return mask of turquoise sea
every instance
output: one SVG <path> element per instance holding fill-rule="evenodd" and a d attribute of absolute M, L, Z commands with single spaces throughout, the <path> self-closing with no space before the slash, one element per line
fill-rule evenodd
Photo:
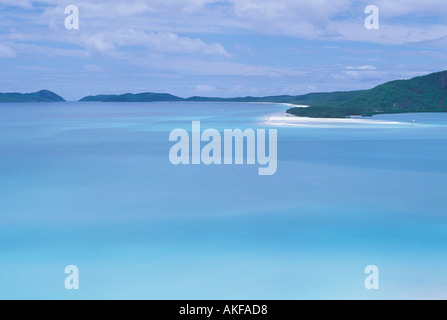
<path fill-rule="evenodd" d="M 411 123 L 411 125 L 350 125 L 326 127 L 278 128 L 278 170 L 275 176 L 258 176 L 258 166 L 173 166 L 169 160 L 169 133 L 176 128 L 191 130 L 191 121 L 201 121 L 203 129 L 268 128 L 261 122 L 267 115 L 284 111 L 288 107 L 272 104 L 205 103 L 63 103 L 43 104 L 0 104 L 0 299 L 382 299 L 447 298 L 447 114 L 415 114 L 378 116 L 373 118 Z M 380 269 L 380 291 L 366 291 L 364 268 L 374 264 Z M 78 266 L 80 273 L 80 290 L 65 290 L 65 268 L 68 264 Z"/>

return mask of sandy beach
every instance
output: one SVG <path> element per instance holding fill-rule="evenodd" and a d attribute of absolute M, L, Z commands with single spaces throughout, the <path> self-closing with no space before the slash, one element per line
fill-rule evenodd
<path fill-rule="evenodd" d="M 286 112 L 282 112 L 267 116 L 264 121 L 264 124 L 274 126 L 284 126 L 307 127 L 322 126 L 345 125 L 358 124 L 381 125 L 415 125 L 410 123 L 387 121 L 367 119 L 363 118 L 348 118 L 344 119 L 328 118 L 315 118 L 299 117 L 288 114 Z"/>

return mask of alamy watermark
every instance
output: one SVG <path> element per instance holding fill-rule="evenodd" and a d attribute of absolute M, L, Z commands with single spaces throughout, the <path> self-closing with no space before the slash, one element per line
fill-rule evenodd
<path fill-rule="evenodd" d="M 74 265 L 70 265 L 65 268 L 65 274 L 69 274 L 68 275 L 65 280 L 65 288 L 68 290 L 79 290 L 79 271 L 78 267 Z"/>
<path fill-rule="evenodd" d="M 368 14 L 368 16 L 365 20 L 364 24 L 366 29 L 371 30 L 376 30 L 380 29 L 379 12 L 379 8 L 374 5 L 370 5 L 365 8 L 365 14 Z"/>
<path fill-rule="evenodd" d="M 377 266 L 371 265 L 366 267 L 364 273 L 368 275 L 366 279 L 365 280 L 365 288 L 368 290 L 379 290 L 379 269 Z"/>
<path fill-rule="evenodd" d="M 261 166 L 258 170 L 258 174 L 263 176 L 268 175 L 274 175 L 277 170 L 277 129 L 272 129 L 268 130 L 268 155 L 267 151 L 266 129 L 259 129 L 255 132 L 252 128 L 244 131 L 240 129 L 224 129 L 223 150 L 222 149 L 222 135 L 218 130 L 212 129 L 208 129 L 202 132 L 200 121 L 194 121 L 192 124 L 192 134 L 183 129 L 176 129 L 171 132 L 169 138 L 169 142 L 178 142 L 171 149 L 169 155 L 170 162 L 174 165 L 187 165 L 191 164 L 196 165 L 202 164 L 209 165 L 230 165 L 234 164 L 239 165 L 244 165 L 244 157 L 246 153 L 246 164 L 253 165 L 257 163 Z M 202 143 L 207 143 L 202 147 Z"/>
<path fill-rule="evenodd" d="M 73 5 L 70 5 L 65 8 L 65 14 L 69 14 L 68 15 L 65 20 L 65 28 L 68 30 L 78 30 L 79 28 L 79 10 L 77 6 Z"/>

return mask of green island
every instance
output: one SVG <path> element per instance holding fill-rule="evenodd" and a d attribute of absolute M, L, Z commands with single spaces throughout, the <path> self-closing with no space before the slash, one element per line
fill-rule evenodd
<path fill-rule="evenodd" d="M 80 102 L 173 102 L 219 102 L 264 103 L 286 103 L 300 105 L 308 105 L 314 103 L 339 102 L 359 96 L 366 91 L 360 91 L 325 93 L 314 93 L 297 96 L 284 95 L 280 96 L 256 97 L 249 96 L 245 97 L 226 98 L 216 97 L 206 97 L 196 96 L 188 98 L 183 98 L 165 93 L 154 93 L 150 92 L 137 94 L 128 93 L 120 95 L 106 95 L 88 96 L 81 99 Z"/>
<path fill-rule="evenodd" d="M 145 93 L 135 94 L 128 93 L 120 95 L 106 95 L 88 96 L 81 99 L 80 102 L 166 102 L 185 101 L 185 99 L 169 94 L 165 93 L 156 93 L 149 92 Z"/>
<path fill-rule="evenodd" d="M 202 97 L 198 96 L 187 98 L 183 98 L 168 94 L 150 93 L 115 95 L 102 95 L 85 97 L 79 101 L 126 102 L 187 101 L 196 102 L 245 102 L 284 103 L 309 106 L 308 108 L 294 107 L 287 110 L 289 114 L 302 117 L 321 118 L 345 118 L 353 116 L 360 116 L 367 117 L 379 114 L 425 112 L 447 112 L 447 70 L 407 80 L 399 80 L 386 83 L 369 90 L 323 93 L 312 93 L 304 95 L 292 96 L 288 95 L 263 97 L 240 97 L 234 98 Z"/>
<path fill-rule="evenodd" d="M 435 73 L 425 76 L 417 77 L 410 80 L 401 80 L 389 82 L 378 86 L 370 90 L 363 91 L 360 94 L 349 99 L 336 101 L 336 93 L 328 98 L 325 102 L 310 103 L 308 108 L 291 108 L 287 112 L 295 116 L 317 118 L 346 118 L 352 116 L 359 116 L 368 117 L 379 114 L 413 113 L 422 112 L 447 112 L 447 71 Z"/>
<path fill-rule="evenodd" d="M 0 93 L 0 103 L 5 103 L 26 102 L 65 102 L 65 99 L 53 92 L 48 90 L 42 90 L 37 92 L 24 94 L 20 93 Z"/>

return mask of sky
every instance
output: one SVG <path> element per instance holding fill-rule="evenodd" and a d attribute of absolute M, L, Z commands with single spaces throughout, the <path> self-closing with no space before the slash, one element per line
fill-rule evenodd
<path fill-rule="evenodd" d="M 368 89 L 390 80 L 405 79 L 447 69 L 447 6 L 444 0 L 379 0 L 373 1 L 331 0 L 92 0 L 0 0 L 0 92 L 33 92 L 47 88 L 70 100 L 77 100 L 87 95 L 150 92 L 164 92 L 186 97 L 198 95 L 228 97 L 241 96 L 294 95 L 316 92 Z M 365 28 L 365 7 L 375 5 L 379 10 L 379 30 Z M 64 9 L 73 4 L 79 9 L 79 29 L 67 29 L 65 21 L 69 15 Z"/>

